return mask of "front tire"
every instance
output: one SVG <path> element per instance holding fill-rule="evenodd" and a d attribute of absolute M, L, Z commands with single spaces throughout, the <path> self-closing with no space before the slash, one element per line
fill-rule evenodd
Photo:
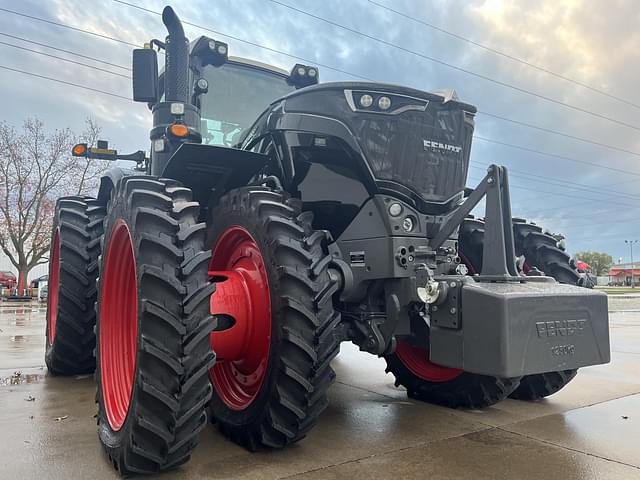
<path fill-rule="evenodd" d="M 208 237 L 213 253 L 209 274 L 220 282 L 212 306 L 213 312 L 226 321 L 228 329 L 212 334 L 213 348 L 220 349 L 218 361 L 210 372 L 215 391 L 211 404 L 212 414 L 221 432 L 237 443 L 252 451 L 282 447 L 302 439 L 315 424 L 319 416 L 328 404 L 326 393 L 336 376 L 329 363 L 337 355 L 341 338 L 339 334 L 340 317 L 333 309 L 332 296 L 336 288 L 328 273 L 330 257 L 325 249 L 325 232 L 312 232 L 310 215 L 300 213 L 295 203 L 284 195 L 263 187 L 247 187 L 231 191 L 223 197 L 212 211 Z"/>
<path fill-rule="evenodd" d="M 556 393 L 569 383 L 577 374 L 577 368 L 563 371 L 551 372 L 525 376 L 521 381 L 520 385 L 509 397 L 514 399 L 531 401 L 534 400 L 539 400 Z"/>
<path fill-rule="evenodd" d="M 452 408 L 478 409 L 488 407 L 505 399 L 518 387 L 519 378 L 504 378 L 480 375 L 467 372 L 434 364 L 429 359 L 429 350 L 413 346 L 403 341 L 398 341 L 396 351 L 392 354 L 385 357 L 387 364 L 386 372 L 395 375 L 395 386 L 403 385 L 407 390 L 407 395 L 411 398 Z"/>
<path fill-rule="evenodd" d="M 95 305 L 97 294 L 96 283 L 104 214 L 105 210 L 94 198 L 73 196 L 60 198 L 56 204 L 50 254 L 49 271 L 49 282 L 47 304 L 46 341 L 45 362 L 49 372 L 55 375 L 73 375 L 90 373 L 95 370 L 95 360 L 94 356 L 95 340 L 94 328 L 96 323 Z"/>
<path fill-rule="evenodd" d="M 97 332 L 98 434 L 110 461 L 121 475 L 159 472 L 186 462 L 198 441 L 198 434 L 207 422 L 205 407 L 211 396 L 211 387 L 206 375 L 214 360 L 208 338 L 214 326 L 214 319 L 209 313 L 209 298 L 215 288 L 207 279 L 208 252 L 203 250 L 205 225 L 198 223 L 199 205 L 191 200 L 191 191 L 170 180 L 144 176 L 130 176 L 121 180 L 113 192 L 106 217 L 102 260 L 100 269 Z"/>

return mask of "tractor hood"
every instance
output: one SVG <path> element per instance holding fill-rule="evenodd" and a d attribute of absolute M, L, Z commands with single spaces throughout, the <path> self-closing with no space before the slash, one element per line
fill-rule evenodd
<path fill-rule="evenodd" d="M 298 113 L 330 118 L 339 121 L 347 127 L 361 151 L 378 184 L 387 189 L 408 189 L 427 202 L 445 203 L 463 191 L 465 187 L 476 107 L 458 101 L 454 91 L 430 93 L 399 86 L 374 83 L 350 82 L 321 84 L 296 91 L 274 103 L 285 113 Z"/>

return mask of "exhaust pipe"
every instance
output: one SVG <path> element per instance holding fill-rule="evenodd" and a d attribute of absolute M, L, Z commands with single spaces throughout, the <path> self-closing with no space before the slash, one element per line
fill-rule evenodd
<path fill-rule="evenodd" d="M 188 77 L 188 62 L 189 58 L 188 49 L 188 41 L 185 35 L 183 27 L 180 20 L 177 15 L 171 7 L 168 6 L 163 9 L 162 18 L 163 22 L 168 32 L 165 42 L 166 48 L 164 82 L 165 80 L 165 101 L 170 102 L 178 102 L 187 103 L 189 98 Z"/>
<path fill-rule="evenodd" d="M 163 101 L 157 103 L 152 107 L 153 121 L 150 137 L 153 146 L 151 155 L 150 174 L 158 176 L 166 176 L 165 172 L 174 153 L 185 143 L 201 143 L 200 127 L 201 121 L 199 108 L 191 103 L 189 75 L 189 43 L 180 20 L 172 8 L 167 6 L 162 13 L 162 20 L 168 32 L 165 43 L 164 97 Z M 169 128 L 175 124 L 180 124 L 182 128 L 186 126 L 188 130 L 187 136 L 176 136 Z"/>

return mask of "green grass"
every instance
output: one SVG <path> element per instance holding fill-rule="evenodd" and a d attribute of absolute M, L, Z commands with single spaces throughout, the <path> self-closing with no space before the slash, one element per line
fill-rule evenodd
<path fill-rule="evenodd" d="M 632 293 L 636 294 L 640 294 L 640 287 L 633 288 L 627 287 L 596 287 L 597 290 L 607 293 L 609 295 L 617 295 L 632 294 Z"/>

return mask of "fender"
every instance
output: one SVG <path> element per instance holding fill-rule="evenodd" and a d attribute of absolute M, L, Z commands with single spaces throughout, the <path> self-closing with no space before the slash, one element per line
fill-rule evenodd
<path fill-rule="evenodd" d="M 183 143 L 170 158 L 162 172 L 162 176 L 177 180 L 190 187 L 193 192 L 194 200 L 199 201 L 201 205 L 208 205 L 212 192 L 222 193 L 231 189 L 247 185 L 253 176 L 272 163 L 267 155 L 228 147 L 191 143 Z"/>
<path fill-rule="evenodd" d="M 97 198 L 100 203 L 106 205 L 110 198 L 111 192 L 122 178 L 129 175 L 140 174 L 141 172 L 128 168 L 116 165 L 113 165 L 101 178 Z"/>

